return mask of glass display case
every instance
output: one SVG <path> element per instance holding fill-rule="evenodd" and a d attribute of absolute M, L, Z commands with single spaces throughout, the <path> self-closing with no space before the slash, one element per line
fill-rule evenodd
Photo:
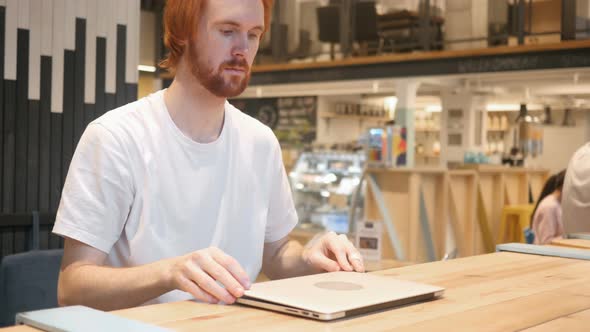
<path fill-rule="evenodd" d="M 338 233 L 349 233 L 349 209 L 353 193 L 359 184 L 366 155 L 360 150 L 359 152 L 305 152 L 301 154 L 289 176 L 293 193 L 294 201 L 299 218 L 299 228 L 304 229 L 331 230 Z M 356 213 L 361 214 L 363 209 L 357 208 Z M 362 208 L 362 197 L 357 203 Z"/>

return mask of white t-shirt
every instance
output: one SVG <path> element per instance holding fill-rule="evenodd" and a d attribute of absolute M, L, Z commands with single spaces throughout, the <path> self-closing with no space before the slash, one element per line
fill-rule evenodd
<path fill-rule="evenodd" d="M 562 196 L 562 215 L 565 234 L 584 232 L 590 232 L 590 144 L 589 142 L 576 151 L 570 162 L 566 172 Z"/>
<path fill-rule="evenodd" d="M 131 267 L 185 254 L 211 246 L 216 246 L 237 260 L 244 268 L 253 282 L 261 269 L 264 243 L 277 241 L 287 235 L 298 221 L 277 138 L 269 128 L 226 102 L 224 126 L 220 135 L 213 143 L 201 144 L 186 137 L 173 122 L 164 103 L 163 90 L 142 99 L 109 112 L 89 124 L 78 144 L 66 179 L 53 232 L 83 242 L 108 254 L 107 265 L 115 267 Z M 167 302 L 192 298 L 188 293 L 173 291 L 147 303 Z"/>

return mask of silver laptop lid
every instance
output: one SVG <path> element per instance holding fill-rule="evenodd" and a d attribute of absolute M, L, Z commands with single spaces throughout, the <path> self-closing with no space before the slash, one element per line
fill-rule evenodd
<path fill-rule="evenodd" d="M 400 280 L 385 276 L 364 273 L 346 272 L 333 272 L 253 284 L 250 290 L 245 292 L 246 297 L 262 300 L 288 306 L 327 314 L 352 310 L 373 305 L 406 299 L 429 294 L 436 296 L 442 295 L 444 288 L 430 285 Z"/>

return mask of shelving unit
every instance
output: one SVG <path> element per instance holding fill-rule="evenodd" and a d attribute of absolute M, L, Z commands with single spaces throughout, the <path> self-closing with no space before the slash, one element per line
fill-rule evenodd
<path fill-rule="evenodd" d="M 320 118 L 326 119 L 330 119 L 339 118 L 346 119 L 367 120 L 387 121 L 392 120 L 388 117 L 373 116 L 363 115 L 341 114 L 331 113 L 325 112 L 327 113 L 322 113 L 320 114 Z"/>
<path fill-rule="evenodd" d="M 326 121 L 326 128 L 329 132 L 330 128 L 330 121 L 334 119 L 339 119 L 354 120 L 358 121 L 359 130 L 363 130 L 363 122 L 367 121 L 371 121 L 375 122 L 376 126 L 383 126 L 388 121 L 393 120 L 387 116 L 386 117 L 380 116 L 359 115 L 347 114 L 340 114 L 329 112 L 324 112 L 319 115 L 320 119 Z"/>

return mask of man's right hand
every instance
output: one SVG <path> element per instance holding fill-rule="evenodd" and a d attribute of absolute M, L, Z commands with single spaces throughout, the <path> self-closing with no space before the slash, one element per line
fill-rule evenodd
<path fill-rule="evenodd" d="M 182 290 L 191 294 L 196 298 L 204 302 L 213 303 L 223 302 L 227 304 L 235 303 L 236 298 L 243 296 L 245 289 L 250 289 L 250 281 L 248 275 L 236 260 L 219 249 L 214 247 L 208 247 L 173 259 L 170 271 L 170 280 L 173 288 Z"/>

